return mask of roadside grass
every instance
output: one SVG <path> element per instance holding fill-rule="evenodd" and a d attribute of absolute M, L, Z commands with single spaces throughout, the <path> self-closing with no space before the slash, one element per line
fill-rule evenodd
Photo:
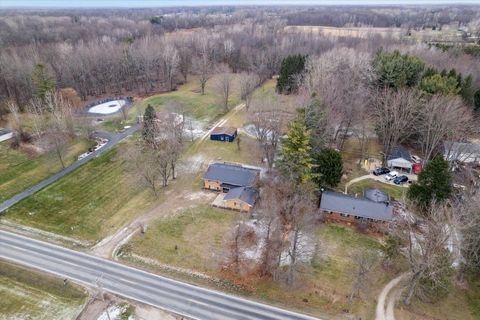
<path fill-rule="evenodd" d="M 466 293 L 467 301 L 469 308 L 470 311 L 474 319 L 480 319 L 480 276 L 479 274 L 475 275 L 474 274 L 470 274 L 467 278 L 468 279 L 469 287 Z"/>
<path fill-rule="evenodd" d="M 9 209 L 6 213 L 6 218 L 14 222 L 71 237 L 92 242 L 100 239 L 114 231 L 137 215 L 147 210 L 163 199 L 155 199 L 146 188 L 133 181 L 126 162 L 122 155 L 126 147 L 126 143 L 121 143 L 111 150 L 85 164 L 76 170 L 47 187 Z"/>
<path fill-rule="evenodd" d="M 375 188 L 380 190 L 388 194 L 392 198 L 396 200 L 402 200 L 405 196 L 406 192 L 408 189 L 403 187 L 392 185 L 394 184 L 388 184 L 373 180 L 374 179 L 365 179 L 367 180 L 362 180 L 353 184 L 349 186 L 347 190 L 348 194 L 359 196 L 362 196 L 365 190 Z"/>
<path fill-rule="evenodd" d="M 33 186 L 62 169 L 61 165 L 57 157 L 51 152 L 42 155 L 30 156 L 18 149 L 17 150 L 10 148 L 9 141 L 0 143 L 0 202 L 4 201 L 21 192 Z M 76 139 L 67 145 L 65 155 L 65 163 L 67 166 L 76 161 L 78 156 L 91 146 L 89 142 L 83 139 Z"/>
<path fill-rule="evenodd" d="M 173 216 L 152 222 L 145 234 L 134 236 L 130 242 L 132 253 L 157 260 L 162 263 L 211 274 L 218 271 L 218 265 L 221 254 L 225 247 L 231 228 L 239 216 L 238 212 L 217 209 L 207 205 L 201 205 L 197 207 L 186 209 Z"/>
<path fill-rule="evenodd" d="M 5 261 L 0 261 L 0 319 L 31 319 L 54 320 L 74 319 L 81 310 L 88 294 L 83 289 L 76 285 L 70 283 L 64 285 L 63 280 L 18 267 Z"/>

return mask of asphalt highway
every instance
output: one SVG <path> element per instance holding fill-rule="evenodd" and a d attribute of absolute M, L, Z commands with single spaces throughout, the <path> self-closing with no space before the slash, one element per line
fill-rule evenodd
<path fill-rule="evenodd" d="M 307 320 L 318 319 L 234 296 L 184 283 L 137 269 L 109 260 L 93 256 L 5 231 L 0 230 L 0 258 L 25 266 L 72 280 L 77 283 L 151 305 L 192 319 L 211 320 Z"/>

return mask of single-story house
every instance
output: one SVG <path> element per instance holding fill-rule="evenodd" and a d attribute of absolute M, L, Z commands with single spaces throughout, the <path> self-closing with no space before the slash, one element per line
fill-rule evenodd
<path fill-rule="evenodd" d="M 203 177 L 204 183 L 204 188 L 207 189 L 222 192 L 213 203 L 214 206 L 230 209 L 249 212 L 253 207 L 258 197 L 258 192 L 254 187 L 259 178 L 260 170 L 246 167 L 241 165 L 224 163 L 215 163 L 210 165 Z"/>
<path fill-rule="evenodd" d="M 394 169 L 399 169 L 411 173 L 414 162 L 409 151 L 401 146 L 397 145 L 397 146 L 393 147 L 390 153 L 387 157 L 387 167 Z"/>
<path fill-rule="evenodd" d="M 260 170 L 246 167 L 237 164 L 221 163 L 213 163 L 208 168 L 203 177 L 204 183 L 204 188 L 217 191 L 221 191 L 225 193 L 237 187 L 253 187 L 257 181 L 259 176 Z"/>
<path fill-rule="evenodd" d="M 233 142 L 235 138 L 237 135 L 237 129 L 232 127 L 217 127 L 215 128 L 214 128 L 210 135 L 210 139 L 216 141 L 218 141 Z"/>
<path fill-rule="evenodd" d="M 360 222 L 366 222 L 370 225 L 389 223 L 393 218 L 393 209 L 388 199 L 388 195 L 386 196 L 379 190 L 369 192 L 369 191 L 366 192 L 364 197 L 356 197 L 342 193 L 326 191 L 321 194 L 320 209 L 324 217 L 327 221 L 348 223 L 349 224 L 356 224 Z"/>
<path fill-rule="evenodd" d="M 251 211 L 258 197 L 258 191 L 252 188 L 248 187 L 239 187 L 231 189 L 223 198 L 224 207 L 229 209 L 242 211 L 249 212 Z"/>
<path fill-rule="evenodd" d="M 11 130 L 4 128 L 0 128 L 0 142 L 5 141 L 12 138 L 13 136 L 13 132 Z"/>
<path fill-rule="evenodd" d="M 448 161 L 455 161 L 465 163 L 480 163 L 480 143 L 455 142 L 444 142 L 444 152 L 443 157 Z"/>

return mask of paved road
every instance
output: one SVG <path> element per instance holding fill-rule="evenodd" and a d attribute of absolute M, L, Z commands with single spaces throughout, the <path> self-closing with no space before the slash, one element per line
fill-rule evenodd
<path fill-rule="evenodd" d="M 139 270 L 108 260 L 29 238 L 12 233 L 0 230 L 0 258 L 59 276 L 90 287 L 100 287 L 105 291 L 148 304 L 189 318 L 207 320 L 275 320 L 279 319 L 288 320 L 311 320 L 316 319 L 305 315 L 299 314 L 214 291 L 176 281 Z"/>
<path fill-rule="evenodd" d="M 28 197 L 49 185 L 58 180 L 67 174 L 71 172 L 95 157 L 109 150 L 119 142 L 128 136 L 140 129 L 140 125 L 138 124 L 133 126 L 121 133 L 117 134 L 112 134 L 104 132 L 97 132 L 96 135 L 97 137 L 104 138 L 109 140 L 107 144 L 99 150 L 82 159 L 75 162 L 70 166 L 44 180 L 38 184 L 22 192 L 7 200 L 0 204 L 0 213 L 24 199 Z"/>

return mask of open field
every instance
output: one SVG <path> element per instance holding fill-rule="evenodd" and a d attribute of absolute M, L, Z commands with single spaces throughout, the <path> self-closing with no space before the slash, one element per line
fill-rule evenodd
<path fill-rule="evenodd" d="M 61 165 L 57 157 L 51 152 L 41 155 L 29 155 L 27 150 L 22 151 L 23 147 L 17 150 L 10 148 L 9 141 L 0 143 L 0 202 L 4 201 L 36 184 L 62 169 Z M 87 141 L 79 139 L 68 144 L 65 154 L 65 163 L 67 166 L 76 161 L 77 157 L 85 151 L 90 145 Z"/>
<path fill-rule="evenodd" d="M 160 219 L 152 223 L 145 234 L 136 236 L 130 241 L 132 253 L 157 260 L 163 263 L 211 274 L 215 274 L 218 270 L 218 264 L 222 257 L 222 252 L 225 248 L 229 233 L 240 213 L 213 208 L 207 204 L 199 207 L 183 210 L 174 216 L 164 219 Z"/>
<path fill-rule="evenodd" d="M 63 178 L 9 209 L 6 214 L 6 218 L 18 223 L 63 235 L 93 242 L 109 234 L 141 212 L 146 210 L 160 199 L 154 199 L 144 187 L 132 182 L 132 177 L 129 173 L 126 160 L 122 158 L 122 153 L 127 146 L 123 143 L 99 157 L 92 160 Z"/>
<path fill-rule="evenodd" d="M 397 28 L 364 27 L 341 27 L 319 26 L 286 26 L 284 31 L 291 33 L 309 33 L 316 34 L 328 37 L 349 37 L 365 39 L 370 37 L 379 36 L 383 38 L 402 39 L 412 39 L 418 41 L 430 41 L 453 42 L 462 42 L 462 34 L 454 28 L 447 28 L 434 30 L 430 28 L 427 28 L 423 30 L 409 30 L 410 34 L 409 35 L 407 29 Z"/>
<path fill-rule="evenodd" d="M 78 286 L 70 284 L 64 285 L 63 280 L 48 276 L 39 274 L 29 270 L 17 267 L 7 262 L 0 261 L 0 319 L 8 320 L 13 319 L 65 320 L 68 319 L 75 319 L 82 308 L 86 298 L 86 292 Z"/>
<path fill-rule="evenodd" d="M 221 104 L 220 97 L 216 90 L 217 77 L 213 77 L 206 83 L 205 95 L 200 95 L 200 90 L 199 83 L 196 77 L 191 76 L 185 84 L 178 86 L 177 90 L 170 92 L 153 95 L 145 99 L 137 98 L 133 106 L 128 111 L 128 124 L 134 123 L 137 116 L 143 115 L 147 105 L 150 104 L 158 111 L 162 110 L 174 112 L 185 115 L 192 118 L 206 123 L 210 123 L 224 114 L 223 106 Z M 121 130 L 125 124 L 121 122 L 123 121 L 123 115 L 118 115 L 107 120 L 102 125 L 103 128 L 110 131 Z M 237 105 L 240 101 L 234 90 L 229 100 L 230 107 Z"/>

